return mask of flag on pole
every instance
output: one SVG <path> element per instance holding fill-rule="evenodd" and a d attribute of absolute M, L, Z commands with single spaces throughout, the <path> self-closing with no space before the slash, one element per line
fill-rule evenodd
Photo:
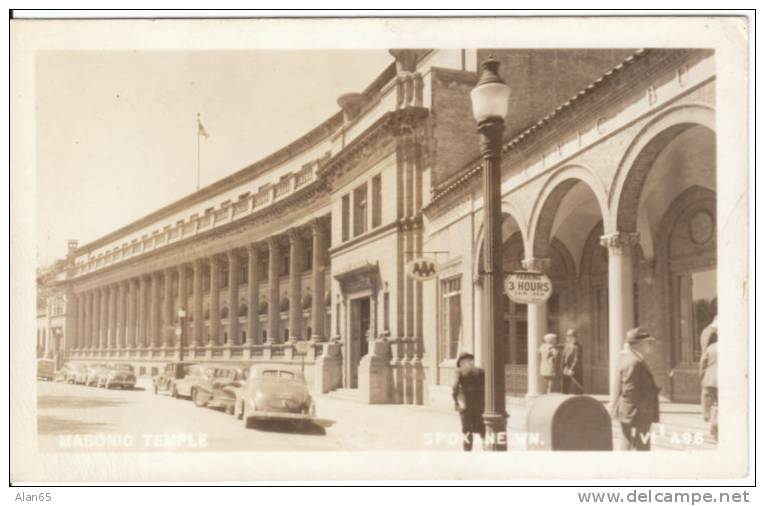
<path fill-rule="evenodd" d="M 197 117 L 198 127 L 198 136 L 202 136 L 206 139 L 208 139 L 209 135 L 201 122 L 200 116 L 198 113 Z"/>

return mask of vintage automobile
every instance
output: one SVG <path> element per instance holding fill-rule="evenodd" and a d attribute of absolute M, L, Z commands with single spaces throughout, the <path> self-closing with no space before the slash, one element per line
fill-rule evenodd
<path fill-rule="evenodd" d="M 185 379 L 195 362 L 170 362 L 165 365 L 164 371 L 160 374 L 152 378 L 154 394 L 165 393 L 169 393 L 172 397 L 177 398 L 180 396 L 177 386 L 177 382 L 180 382 Z"/>
<path fill-rule="evenodd" d="M 41 358 L 37 360 L 37 379 L 39 380 L 54 381 L 56 374 L 55 367 L 56 369 L 56 364 L 55 360 Z"/>
<path fill-rule="evenodd" d="M 98 386 L 99 378 L 100 374 L 107 368 L 107 364 L 91 364 L 88 368 L 85 378 L 84 384 L 87 386 Z"/>
<path fill-rule="evenodd" d="M 78 374 L 80 378 L 80 382 L 84 382 L 84 374 L 87 368 L 87 364 L 80 363 L 66 362 L 59 372 L 57 379 L 65 383 L 74 384 L 78 382 Z"/>
<path fill-rule="evenodd" d="M 237 397 L 237 390 L 243 386 L 247 376 L 248 366 L 240 364 L 207 364 L 201 377 L 191 388 L 191 398 L 196 406 L 222 408 L 229 414 L 233 414 Z"/>
<path fill-rule="evenodd" d="M 312 422 L 316 415 L 315 403 L 309 391 L 304 375 L 298 368 L 269 364 L 252 366 L 245 384 L 236 392 L 238 397 L 235 412 L 237 418 L 244 420 L 245 427 L 252 428 L 257 420 L 284 420 L 297 422 L 304 426 L 309 426 Z"/>
<path fill-rule="evenodd" d="M 132 365 L 123 363 L 117 363 L 113 364 L 109 364 L 98 373 L 97 380 L 97 386 L 109 389 L 113 387 L 118 387 L 122 389 L 126 388 L 131 389 L 135 387 L 136 381 L 136 377 Z"/>

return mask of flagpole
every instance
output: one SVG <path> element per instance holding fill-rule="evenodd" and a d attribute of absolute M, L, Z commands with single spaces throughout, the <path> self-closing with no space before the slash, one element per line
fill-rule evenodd
<path fill-rule="evenodd" d="M 197 133 L 197 187 L 196 185 L 197 192 L 200 188 L 200 135 L 201 137 L 200 130 L 200 126 L 199 128 L 200 123 L 199 112 L 197 118 L 198 122 Z"/>

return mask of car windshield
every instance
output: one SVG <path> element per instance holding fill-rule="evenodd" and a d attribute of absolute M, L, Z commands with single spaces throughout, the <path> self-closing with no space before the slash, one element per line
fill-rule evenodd
<path fill-rule="evenodd" d="M 289 371 L 281 370 L 264 370 L 261 375 L 265 378 L 279 378 L 293 380 L 295 374 Z"/>

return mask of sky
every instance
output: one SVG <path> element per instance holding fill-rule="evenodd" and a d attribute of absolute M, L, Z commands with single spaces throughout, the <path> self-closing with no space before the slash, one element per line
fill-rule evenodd
<path fill-rule="evenodd" d="M 201 141 L 201 187 L 214 182 L 262 158 L 293 141 L 338 111 L 337 97 L 346 92 L 360 92 L 394 60 L 385 50 L 346 51 L 334 50 L 296 51 L 61 51 L 39 52 L 36 64 L 37 192 L 37 264 L 42 267 L 66 255 L 66 241 L 75 238 L 81 245 L 98 238 L 196 190 L 197 129 L 196 118 L 198 112 L 210 137 Z"/>

